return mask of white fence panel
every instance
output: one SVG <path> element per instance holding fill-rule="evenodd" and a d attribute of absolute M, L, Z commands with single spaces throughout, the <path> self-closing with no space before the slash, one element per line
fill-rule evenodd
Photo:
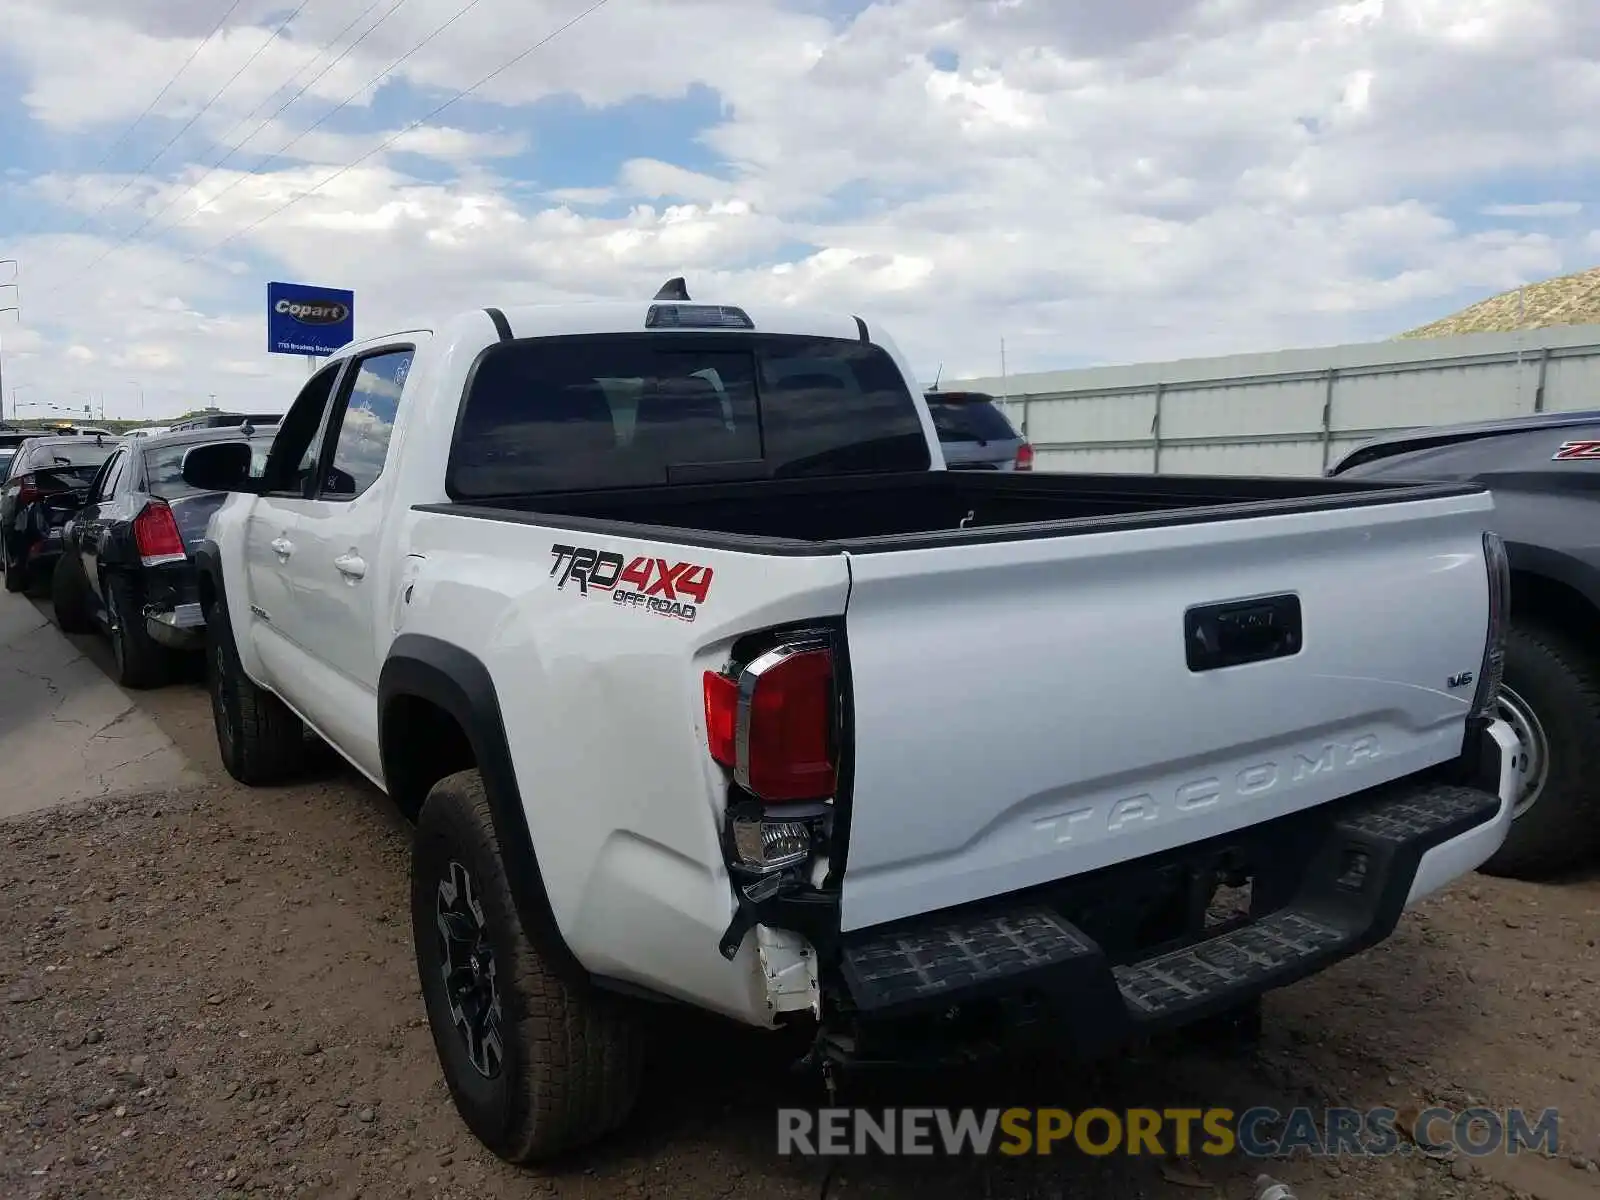
<path fill-rule="evenodd" d="M 1600 325 L 1412 340 L 948 382 L 944 386 L 992 393 L 1034 444 L 1040 470 L 1237 474 L 1318 474 L 1357 445 L 1373 437 L 1417 427 L 1551 411 L 1600 409 Z"/>

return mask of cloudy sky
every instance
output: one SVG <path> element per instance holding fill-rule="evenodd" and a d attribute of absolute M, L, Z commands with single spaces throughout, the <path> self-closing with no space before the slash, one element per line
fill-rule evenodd
<path fill-rule="evenodd" d="M 871 314 L 891 328 L 924 376 L 997 373 L 1002 336 L 1013 371 L 1386 337 L 1504 288 L 1600 262 L 1600 3 L 1567 0 L 603 0 L 522 0 L 4 0 L 0 23 L 0 257 L 20 260 L 22 324 L 0 313 L 6 412 L 103 403 L 111 416 L 169 415 L 216 397 L 223 406 L 283 408 L 306 373 L 303 360 L 265 354 L 265 282 L 281 278 L 355 289 L 358 336 L 415 324 L 456 307 L 648 294 L 668 275 L 686 273 L 696 296 L 759 306 L 794 302 Z"/>

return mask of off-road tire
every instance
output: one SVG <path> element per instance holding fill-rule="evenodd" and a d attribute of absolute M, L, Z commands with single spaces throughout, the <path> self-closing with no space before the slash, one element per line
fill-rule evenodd
<path fill-rule="evenodd" d="M 526 935 L 511 893 L 483 782 L 475 769 L 447 776 L 432 787 L 419 815 L 413 851 L 411 891 L 412 921 L 419 977 L 438 1057 L 456 1108 L 473 1134 L 500 1158 L 517 1164 L 548 1159 L 599 1139 L 625 1123 L 638 1097 L 643 1061 L 643 1034 L 628 1001 L 557 972 Z M 456 1026 L 445 981 L 446 951 L 438 914 L 442 881 L 460 878 L 456 866 L 468 873 L 481 915 L 482 940 L 492 955 L 494 992 L 498 995 L 500 1065 L 492 1077 L 475 1067 L 465 1039 Z"/>
<path fill-rule="evenodd" d="M 64 633 L 85 634 L 95 632 L 95 625 L 88 606 L 88 589 L 81 562 L 76 555 L 69 552 L 58 561 L 52 580 L 52 602 L 57 625 Z"/>
<path fill-rule="evenodd" d="M 249 786 L 266 786 L 290 781 L 305 772 L 308 760 L 306 729 L 299 717 L 274 695 L 257 685 L 244 674 L 225 607 L 219 603 L 208 609 L 206 628 L 206 674 L 221 760 L 230 777 Z"/>
<path fill-rule="evenodd" d="M 1508 634 L 1504 682 L 1535 712 L 1549 745 L 1548 775 L 1535 803 L 1515 819 L 1504 845 L 1481 869 L 1488 874 L 1528 880 L 1544 879 L 1577 866 L 1600 847 L 1600 655 L 1567 632 L 1539 624 L 1514 621 Z"/>
<path fill-rule="evenodd" d="M 139 588 L 136 581 L 123 573 L 111 572 L 103 575 L 107 609 L 107 619 L 117 673 L 115 682 L 124 687 L 139 690 L 159 687 L 170 678 L 172 665 L 171 652 L 152 638 L 146 626 Z M 66 562 L 65 558 L 56 568 L 58 577 Z"/>

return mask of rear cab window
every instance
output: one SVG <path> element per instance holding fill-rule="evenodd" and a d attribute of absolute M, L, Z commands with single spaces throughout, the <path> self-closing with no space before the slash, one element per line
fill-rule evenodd
<path fill-rule="evenodd" d="M 990 396 L 974 393 L 929 393 L 925 396 L 940 442 L 945 443 L 987 442 L 1017 440 L 1021 437 Z"/>
<path fill-rule="evenodd" d="M 532 493 L 640 487 L 715 479 L 787 478 L 862 472 L 926 471 L 931 461 L 917 406 L 894 362 L 882 349 L 860 341 L 768 334 L 643 333 L 542 338 L 502 343 L 484 352 L 475 367 L 464 398 L 447 478 L 447 492 L 459 501 Z"/>

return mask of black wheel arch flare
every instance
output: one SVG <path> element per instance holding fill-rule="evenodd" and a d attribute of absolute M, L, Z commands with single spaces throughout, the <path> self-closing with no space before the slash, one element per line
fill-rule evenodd
<path fill-rule="evenodd" d="M 484 784 L 508 878 L 524 930 L 549 965 L 574 985 L 594 981 L 565 942 L 554 916 L 525 817 L 496 689 L 489 671 L 477 657 L 458 646 L 427 635 L 407 633 L 396 638 L 380 673 L 378 691 L 380 754 L 386 781 L 393 781 L 398 752 L 385 733 L 385 715 L 396 701 L 411 698 L 427 701 L 449 715 L 465 733 Z"/>

